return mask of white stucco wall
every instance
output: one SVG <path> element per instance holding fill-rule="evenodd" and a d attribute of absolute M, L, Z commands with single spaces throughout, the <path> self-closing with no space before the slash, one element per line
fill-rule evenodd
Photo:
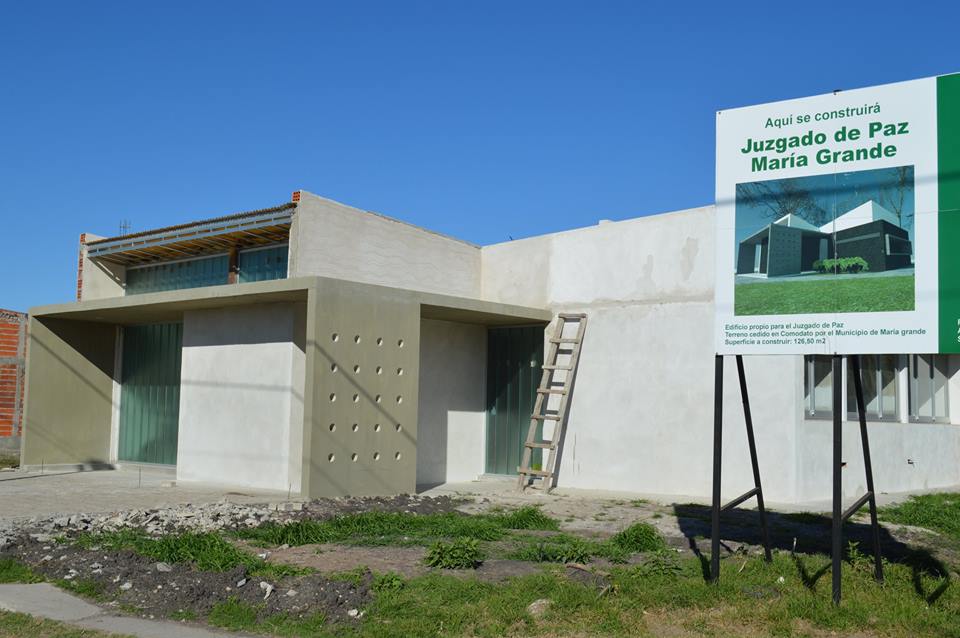
<path fill-rule="evenodd" d="M 565 486 L 708 497 L 711 489 L 713 409 L 714 217 L 712 206 L 612 223 L 482 248 L 482 295 L 489 300 L 551 307 L 555 311 L 587 312 L 589 320 L 560 469 L 560 484 Z M 770 501 L 796 502 L 826 499 L 830 496 L 831 423 L 803 420 L 803 363 L 801 357 L 745 357 L 765 497 Z M 960 425 L 873 423 L 869 424 L 877 490 L 895 492 L 960 484 Z M 725 361 L 725 410 L 723 492 L 728 499 L 753 487 L 734 358 Z M 858 425 L 852 422 L 844 429 L 844 492 L 851 500 L 865 491 Z M 952 397 L 960 397 L 960 363 L 953 361 Z M 960 414 L 960 399 L 950 405 L 953 416 Z"/>
<path fill-rule="evenodd" d="M 434 320 L 421 320 L 420 368 L 417 451 L 417 485 L 426 485 L 475 479 L 484 472 L 486 414 L 485 410 L 486 352 L 487 331 L 483 326 Z"/>
<path fill-rule="evenodd" d="M 480 249 L 476 246 L 381 215 L 357 209 L 302 191 L 291 230 L 289 272 L 291 277 L 314 275 L 428 292 L 477 298 L 480 293 Z"/>
<path fill-rule="evenodd" d="M 589 318 L 561 461 L 560 484 L 564 486 L 704 497 L 710 493 L 713 410 L 713 293 L 714 231 L 712 207 L 623 221 L 482 248 L 483 298 L 504 302 L 550 306 L 554 311 L 586 312 Z M 751 398 L 767 499 L 795 500 L 795 433 L 800 414 L 783 410 L 784 405 L 799 405 L 803 373 L 796 358 L 754 358 L 746 361 L 746 373 L 755 392 Z M 734 496 L 753 487 L 734 359 L 726 361 L 725 387 L 724 494 Z"/>
<path fill-rule="evenodd" d="M 262 304 L 241 307 L 185 312 L 184 322 L 177 466 L 177 481 L 201 481 L 267 489 L 288 490 L 298 494 L 300 489 L 299 450 L 302 434 L 303 363 L 302 336 L 295 336 L 295 329 L 302 327 L 302 304 Z"/>
<path fill-rule="evenodd" d="M 949 424 L 881 422 L 867 422 L 875 488 L 880 492 L 899 492 L 951 487 L 960 484 L 960 426 Z M 809 420 L 802 423 L 798 431 L 798 501 L 818 501 L 830 499 L 832 492 L 832 420 Z M 859 422 L 843 422 L 842 458 L 846 464 L 842 471 L 842 489 L 845 502 L 849 503 L 866 492 L 866 485 Z"/>

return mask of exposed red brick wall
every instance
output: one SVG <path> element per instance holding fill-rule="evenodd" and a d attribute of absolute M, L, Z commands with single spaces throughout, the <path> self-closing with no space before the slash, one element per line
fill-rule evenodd
<path fill-rule="evenodd" d="M 20 435 L 22 431 L 22 414 L 24 385 L 24 363 L 25 359 L 27 318 L 25 314 L 0 309 L 0 437 Z"/>

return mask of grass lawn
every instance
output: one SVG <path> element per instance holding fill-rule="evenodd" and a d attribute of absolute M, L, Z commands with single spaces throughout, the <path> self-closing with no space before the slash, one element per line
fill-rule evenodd
<path fill-rule="evenodd" d="M 907 501 L 881 509 L 880 516 L 882 520 L 908 525 L 919 526 L 939 532 L 950 537 L 955 540 L 960 541 L 960 493 L 938 493 L 910 497 Z"/>
<path fill-rule="evenodd" d="M 461 636 L 494 638 L 504 636 L 694 636 L 729 637 L 854 635 L 860 638 L 885 636 L 960 637 L 960 592 L 950 586 L 950 577 L 929 575 L 903 564 L 886 565 L 886 583 L 878 585 L 872 578 L 872 559 L 855 552 L 843 569 L 843 605 L 832 605 L 829 556 L 792 554 L 778 551 L 769 565 L 756 555 L 736 555 L 722 561 L 720 584 L 706 583 L 699 558 L 682 558 L 671 552 L 659 552 L 640 565 L 611 568 L 605 588 L 574 581 L 558 566 L 547 567 L 542 574 L 512 578 L 499 584 L 436 573 L 408 580 L 380 577 L 375 600 L 357 627 L 325 627 L 321 618 L 298 619 L 274 617 L 258 622 L 255 608 L 234 600 L 217 605 L 210 615 L 210 623 L 229 629 L 284 636 L 342 636 L 379 638 L 394 637 Z M 526 607 L 539 598 L 552 601 L 547 613 L 538 619 L 531 616 Z"/>
<path fill-rule="evenodd" d="M 801 314 L 903 311 L 913 310 L 915 306 L 915 279 L 913 275 L 819 280 L 813 278 L 785 282 L 739 284 L 735 285 L 735 315 Z"/>
<path fill-rule="evenodd" d="M 330 624 L 320 610 L 302 617 L 281 613 L 264 617 L 261 606 L 232 598 L 219 602 L 207 613 L 183 616 L 230 630 L 273 636 L 314 636 L 365 638 L 448 636 L 490 637 L 509 636 L 693 636 L 730 637 L 855 635 L 859 638 L 904 636 L 960 638 L 960 589 L 953 583 L 958 565 L 944 565 L 921 548 L 885 565 L 885 583 L 873 581 L 873 560 L 851 543 L 843 565 L 843 604 L 832 605 L 830 556 L 776 551 L 770 564 L 755 552 L 734 553 L 722 559 L 720 583 L 707 581 L 709 557 L 680 554 L 669 548 L 654 529 L 640 522 L 603 541 L 560 531 L 558 522 L 534 507 L 477 515 L 363 512 L 320 521 L 298 521 L 243 530 L 238 535 L 263 545 L 329 543 L 375 546 L 411 543 L 436 547 L 450 539 L 491 556 L 496 547 L 506 557 L 541 564 L 542 571 L 495 582 L 471 578 L 467 568 L 454 577 L 448 570 L 408 579 L 394 573 L 375 574 L 371 586 L 373 597 L 356 622 Z M 155 539 L 130 531 L 81 537 L 73 542 L 94 543 L 103 551 L 131 550 L 167 562 L 188 562 L 209 571 L 243 564 L 255 572 L 264 569 L 263 562 L 242 552 L 215 533 L 170 535 Z M 926 527 L 960 540 L 960 493 L 918 496 L 905 503 L 882 509 L 883 519 Z M 94 637 L 103 635 L 15 614 L 0 614 L 0 636 Z M 41 577 L 13 559 L 0 559 L 0 582 L 34 582 Z M 275 582 L 288 573 L 305 573 L 295 568 L 275 564 L 267 578 Z M 594 574 L 561 563 L 588 563 L 608 559 Z M 535 618 L 527 607 L 541 598 L 551 602 L 545 613 Z M 358 584 L 367 571 L 359 564 L 355 574 Z M 81 592 L 99 598 L 101 591 Z"/>

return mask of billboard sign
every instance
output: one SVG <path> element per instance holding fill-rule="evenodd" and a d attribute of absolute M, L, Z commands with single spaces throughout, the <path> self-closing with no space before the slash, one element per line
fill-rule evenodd
<path fill-rule="evenodd" d="M 716 347 L 719 354 L 787 354 L 960 353 L 960 74 L 956 74 L 718 112 L 716 161 L 717 252 L 716 257 Z"/>

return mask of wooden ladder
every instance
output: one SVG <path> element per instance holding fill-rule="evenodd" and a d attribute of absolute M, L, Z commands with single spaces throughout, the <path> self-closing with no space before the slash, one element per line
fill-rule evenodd
<path fill-rule="evenodd" d="M 521 464 L 518 468 L 518 486 L 521 491 L 539 477 L 542 490 L 549 491 L 554 485 L 558 447 L 566 422 L 568 401 L 576 373 L 583 339 L 587 322 L 587 315 L 582 313 L 559 313 L 553 337 L 549 339 L 548 354 L 542 367 L 542 375 L 524 447 Z M 547 467 L 542 469 L 532 469 L 531 464 L 533 453 L 536 448 L 550 453 Z M 538 440 L 537 434 L 548 421 L 552 423 L 552 436 Z M 565 329 L 567 325 L 576 325 L 575 335 L 571 336 Z M 551 401 L 550 397 L 560 397 L 555 401 Z"/>

